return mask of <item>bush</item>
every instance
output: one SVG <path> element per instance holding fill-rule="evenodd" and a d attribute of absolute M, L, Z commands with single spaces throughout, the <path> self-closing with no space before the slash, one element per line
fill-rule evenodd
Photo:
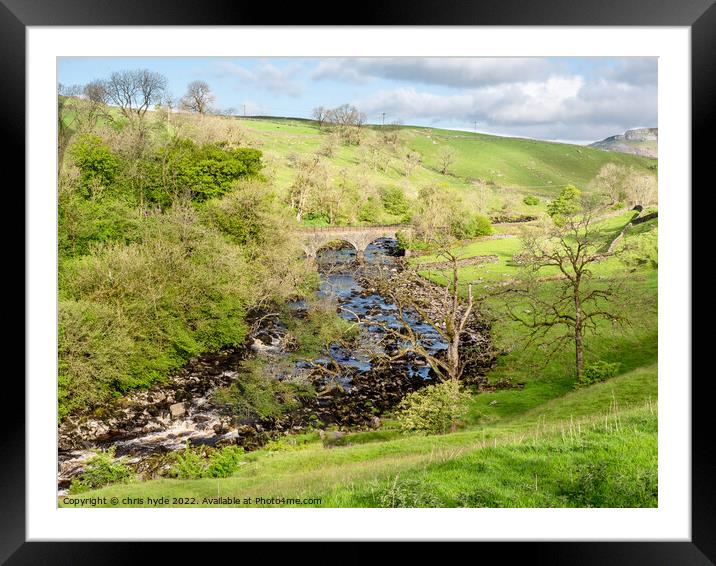
<path fill-rule="evenodd" d="M 142 176 L 146 198 L 163 206 L 169 205 L 179 195 L 188 192 L 194 201 L 201 202 L 227 193 L 237 180 L 258 175 L 262 166 L 262 154 L 259 150 L 248 148 L 232 148 L 220 143 L 210 143 L 199 146 L 187 139 L 181 139 L 159 149 L 149 158 L 141 164 L 143 168 Z"/>
<path fill-rule="evenodd" d="M 212 449 L 204 447 L 192 448 L 187 440 L 185 448 L 176 458 L 176 462 L 169 471 L 169 476 L 181 479 L 222 478 L 228 477 L 237 471 L 240 466 L 244 456 L 244 448 L 237 446 L 230 446 L 220 449 Z"/>
<path fill-rule="evenodd" d="M 417 479 L 402 479 L 397 476 L 386 486 L 373 491 L 372 497 L 375 501 L 375 506 L 383 508 L 432 508 L 441 507 L 442 503 L 438 497 L 434 493 L 435 487 Z"/>
<path fill-rule="evenodd" d="M 584 385 L 590 385 L 595 383 L 604 381 L 607 379 L 616 375 L 621 365 L 619 362 L 611 363 L 600 360 L 585 367 L 583 371 L 581 382 Z"/>
<path fill-rule="evenodd" d="M 358 221 L 373 224 L 378 222 L 382 212 L 381 204 L 374 196 L 369 196 L 360 206 L 358 213 Z"/>
<path fill-rule="evenodd" d="M 524 197 L 523 201 L 526 205 L 530 206 L 534 206 L 539 204 L 539 199 L 536 197 L 531 195 L 529 196 Z"/>
<path fill-rule="evenodd" d="M 309 383 L 304 383 L 298 380 L 280 380 L 277 375 L 272 375 L 260 361 L 243 362 L 239 376 L 230 386 L 217 389 L 214 394 L 214 400 L 216 404 L 239 420 L 261 420 L 279 416 L 292 409 L 296 409 L 300 405 L 301 399 L 314 396 L 315 392 Z"/>
<path fill-rule="evenodd" d="M 379 190 L 383 206 L 387 212 L 396 216 L 405 216 L 409 210 L 409 203 L 403 191 L 400 187 L 384 187 Z"/>
<path fill-rule="evenodd" d="M 453 431 L 459 420 L 467 412 L 467 402 L 471 397 L 461 390 L 461 384 L 455 380 L 449 380 L 444 382 L 428 386 L 407 395 L 400 403 L 397 410 L 397 418 L 403 431 L 431 434 L 441 434 Z"/>
<path fill-rule="evenodd" d="M 110 484 L 119 483 L 127 483 L 133 480 L 135 476 L 133 471 L 125 462 L 125 458 L 115 458 L 115 448 L 113 447 L 104 451 L 99 451 L 88 460 L 81 474 L 72 480 L 70 487 L 69 492 L 75 494 L 99 488 Z"/>
<path fill-rule="evenodd" d="M 454 220 L 451 225 L 451 232 L 453 236 L 459 239 L 473 238 L 481 236 L 490 235 L 493 231 L 491 223 L 488 217 L 480 214 L 465 214 Z"/>
<path fill-rule="evenodd" d="M 629 267 L 647 267 L 653 269 L 658 269 L 658 227 L 644 233 L 633 236 L 627 234 L 622 245 L 622 252 L 619 256 L 622 262 Z"/>
<path fill-rule="evenodd" d="M 80 184 L 82 195 L 87 198 L 96 196 L 98 190 L 111 185 L 119 169 L 119 160 L 102 141 L 101 137 L 94 135 L 84 135 L 72 146 L 70 153 L 81 174 Z"/>
<path fill-rule="evenodd" d="M 58 192 L 58 251 L 60 256 L 72 257 L 88 254 L 93 244 L 114 241 L 128 243 L 138 238 L 137 230 L 140 219 L 138 211 L 122 199 L 116 198 L 105 198 L 100 201 L 83 198 L 82 194 L 73 190 L 63 190 Z"/>

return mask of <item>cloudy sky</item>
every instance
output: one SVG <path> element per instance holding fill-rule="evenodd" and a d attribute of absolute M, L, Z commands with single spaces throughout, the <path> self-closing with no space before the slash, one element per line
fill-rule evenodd
<path fill-rule="evenodd" d="M 540 139 L 587 143 L 637 127 L 657 127 L 657 58 L 581 58 L 150 58 L 61 58 L 58 63 L 59 82 L 63 84 L 83 84 L 95 78 L 105 78 L 116 70 L 146 68 L 165 74 L 173 96 L 182 96 L 189 81 L 200 79 L 208 83 L 216 95 L 216 105 L 221 108 L 234 108 L 239 114 L 280 116 L 309 117 L 313 108 L 320 105 L 331 107 L 346 103 L 353 104 L 366 114 L 369 123 L 381 123 L 384 112 L 386 123 L 398 120 L 405 124 L 432 126 Z"/>

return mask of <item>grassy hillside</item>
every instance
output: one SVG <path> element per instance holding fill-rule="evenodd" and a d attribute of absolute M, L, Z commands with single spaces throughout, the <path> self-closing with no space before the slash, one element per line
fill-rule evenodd
<path fill-rule="evenodd" d="M 401 432 L 396 421 L 388 416 L 379 430 L 350 433 L 337 440 L 321 439 L 317 431 L 275 441 L 259 451 L 245 454 L 237 472 L 225 479 L 171 480 L 165 479 L 111 486 L 86 493 L 81 497 L 170 497 L 193 498 L 195 506 L 215 506 L 203 498 L 232 496 L 251 499 L 250 506 L 393 507 L 649 507 L 658 505 L 657 466 L 657 272 L 647 268 L 631 269 L 611 259 L 596 265 L 597 277 L 625 277 L 633 303 L 630 326 L 621 333 L 604 326 L 588 340 L 588 359 L 620 362 L 619 374 L 604 382 L 575 390 L 573 372 L 573 352 L 565 351 L 542 364 L 535 363 L 534 354 L 515 347 L 522 331 L 499 317 L 493 325 L 493 337 L 505 353 L 488 376 L 491 381 L 509 379 L 520 387 L 474 394 L 460 429 L 453 434 L 420 436 Z M 512 253 L 520 250 L 518 238 L 495 240 L 480 240 L 460 247 L 462 257 L 492 253 L 500 255 L 500 264 L 463 268 L 459 279 L 463 285 L 479 276 L 496 280 L 511 276 L 517 268 L 508 264 Z M 603 220 L 600 225 L 605 243 L 615 236 L 631 216 L 627 214 Z M 657 228 L 654 220 L 643 224 L 626 238 L 640 238 Z M 293 498 L 287 502 L 256 502 L 256 498 Z M 440 282 L 442 273 L 425 270 L 424 274 Z M 488 300 L 482 307 L 497 308 Z"/>
<path fill-rule="evenodd" d="M 359 433 L 348 436 L 343 447 L 324 446 L 316 436 L 303 438 L 303 443 L 266 449 L 245 455 L 245 464 L 230 479 L 164 480 L 112 486 L 85 494 L 81 497 L 195 498 L 196 506 L 213 506 L 202 498 L 225 497 L 252 497 L 252 506 L 391 507 L 481 507 L 656 506 L 657 487 L 656 472 L 657 455 L 656 374 L 654 367 L 616 377 L 610 382 L 568 394 L 544 406 L 494 426 L 474 427 L 464 431 L 442 436 L 401 436 L 389 428 L 381 433 Z M 313 503 L 285 504 L 253 503 L 256 498 L 313 498 Z"/>
<path fill-rule="evenodd" d="M 335 175 L 342 168 L 349 168 L 366 180 L 379 185 L 397 183 L 414 192 L 417 185 L 432 183 L 441 183 L 467 191 L 474 187 L 472 181 L 483 180 L 496 190 L 515 191 L 519 194 L 555 195 L 566 183 L 584 187 L 594 177 L 602 166 L 610 162 L 645 169 L 653 167 L 655 160 L 631 155 L 606 153 L 589 147 L 518 138 L 511 138 L 438 129 L 408 126 L 400 128 L 400 136 L 405 148 L 419 152 L 422 156 L 422 163 L 409 176 L 405 176 L 400 165 L 402 155 L 394 155 L 385 171 L 376 171 L 361 164 L 361 146 L 341 147 L 337 155 L 326 159 Z M 275 164 L 278 183 L 288 186 L 293 178 L 293 173 L 287 163 L 287 157 L 293 152 L 315 152 L 321 148 L 327 134 L 313 122 L 288 119 L 237 119 L 253 142 L 257 144 Z M 439 173 L 439 154 L 447 146 L 456 152 L 456 160 L 448 175 Z M 367 139 L 376 138 L 380 135 L 380 127 L 366 128 Z"/>

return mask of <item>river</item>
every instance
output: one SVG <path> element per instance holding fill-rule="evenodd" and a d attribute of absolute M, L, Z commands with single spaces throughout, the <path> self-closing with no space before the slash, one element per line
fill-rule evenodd
<path fill-rule="evenodd" d="M 254 340 L 253 347 L 240 352 L 226 352 L 202 357 L 194 361 L 163 385 L 130 394 L 107 415 L 95 418 L 67 418 L 60 429 L 60 447 L 58 457 L 59 494 L 65 493 L 72 477 L 81 471 L 85 461 L 94 454 L 93 449 L 115 447 L 117 456 L 127 456 L 129 462 L 141 469 L 143 463 L 154 456 L 183 448 L 188 440 L 193 445 L 240 442 L 248 429 L 239 427 L 212 402 L 213 390 L 229 384 L 238 377 L 237 364 L 248 355 L 281 356 L 280 327 L 260 333 Z M 331 345 L 329 354 L 344 369 L 337 379 L 349 398 L 355 387 L 356 403 L 371 400 L 381 403 L 381 398 L 371 396 L 370 388 L 376 385 L 376 372 L 371 359 L 385 347 L 386 327 L 400 328 L 396 307 L 380 295 L 364 288 L 361 282 L 372 271 L 381 270 L 393 273 L 401 268 L 397 243 L 390 239 L 378 239 L 366 249 L 363 264 L 357 265 L 355 250 L 348 247 L 324 249 L 317 257 L 318 270 L 321 276 L 319 295 L 336 301 L 338 314 L 346 320 L 362 320 L 358 343 L 350 347 Z M 403 376 L 412 385 L 379 383 L 386 397 L 385 407 L 397 400 L 419 382 L 429 378 L 430 369 L 424 359 L 413 358 L 391 364 L 391 375 Z M 407 317 L 414 331 L 420 335 L 422 344 L 433 354 L 447 347 L 438 332 L 415 313 L 408 312 Z M 331 363 L 329 355 L 313 360 L 305 360 L 295 365 L 294 372 L 307 371 L 316 365 Z M 307 306 L 298 300 L 290 305 L 298 313 Z M 323 401 L 315 406 L 324 415 L 331 410 Z"/>

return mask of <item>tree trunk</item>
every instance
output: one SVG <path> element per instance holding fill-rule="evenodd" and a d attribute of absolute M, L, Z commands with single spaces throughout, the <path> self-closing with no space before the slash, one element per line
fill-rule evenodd
<path fill-rule="evenodd" d="M 583 325 L 581 307 L 581 303 L 578 291 L 575 291 L 575 350 L 576 372 L 576 378 L 578 382 L 582 382 L 582 374 L 584 362 L 583 357 L 584 348 L 583 345 Z"/>

